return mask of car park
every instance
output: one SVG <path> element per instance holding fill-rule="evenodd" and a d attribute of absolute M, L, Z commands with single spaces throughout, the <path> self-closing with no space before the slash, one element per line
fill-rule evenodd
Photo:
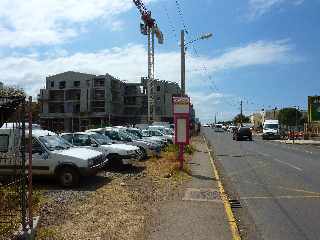
<path fill-rule="evenodd" d="M 155 151 L 156 149 L 155 145 L 146 141 L 142 140 L 131 134 L 127 132 L 126 131 L 124 127 L 106 127 L 105 130 L 105 135 L 107 135 L 112 141 L 126 143 L 124 144 L 135 146 L 139 148 L 141 154 L 141 158 L 146 158 L 157 153 Z"/>
<path fill-rule="evenodd" d="M 170 144 L 174 143 L 174 133 L 172 129 L 163 127 L 164 126 L 149 126 L 148 130 L 150 131 L 150 134 L 154 136 L 160 134 L 158 133 L 159 132 L 161 133 L 164 138 L 166 138 L 166 139 Z M 158 131 L 158 132 L 155 132 L 157 131 Z"/>
<path fill-rule="evenodd" d="M 103 150 L 112 164 L 121 165 L 126 165 L 131 164 L 136 161 L 140 158 L 139 154 L 139 148 L 125 144 L 121 143 L 114 143 L 106 136 L 102 134 L 92 131 L 93 132 L 87 131 L 88 132 L 68 133 L 61 134 L 62 137 L 70 143 L 79 147 L 92 148 L 92 147 Z"/>
<path fill-rule="evenodd" d="M 246 140 L 244 139 L 252 141 L 252 133 L 250 129 L 251 128 L 245 127 L 240 127 L 234 131 L 233 136 L 233 140 L 239 141 L 242 140 Z"/>
<path fill-rule="evenodd" d="M 154 137 L 158 137 L 156 138 L 164 140 L 167 144 L 172 144 L 173 142 L 173 138 L 172 136 L 168 136 L 164 135 L 161 131 L 158 130 L 148 129 L 147 130 L 143 130 L 143 134 Z"/>
<path fill-rule="evenodd" d="M 156 151 L 162 150 L 160 149 L 164 147 L 164 142 L 163 142 L 159 140 L 146 137 L 144 137 L 141 130 L 137 128 L 126 128 L 126 132 L 130 134 L 135 136 L 137 138 L 151 144 Z"/>
<path fill-rule="evenodd" d="M 101 168 L 103 168 L 108 161 L 105 154 L 91 149 L 85 149 L 73 146 L 56 134 L 50 131 L 37 129 L 32 131 L 32 174 L 38 176 L 49 176 L 57 179 L 61 186 L 65 187 L 69 187 L 77 185 L 81 176 L 95 175 Z M 3 154 L 13 152 L 21 136 L 21 131 L 18 127 L 14 130 L 5 128 L 0 128 L 0 137 L 4 140 L 6 146 L 1 146 Z M 9 167 L 13 167 L 10 162 L 0 163 L 7 166 L 0 168 L 0 175 L 11 174 L 12 169 Z M 30 148 L 26 147 L 26 152 L 28 152 Z"/>

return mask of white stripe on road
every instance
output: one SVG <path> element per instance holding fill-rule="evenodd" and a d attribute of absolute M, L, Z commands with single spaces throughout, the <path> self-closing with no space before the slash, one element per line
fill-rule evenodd
<path fill-rule="evenodd" d="M 272 160 L 283 164 L 295 169 L 295 170 L 302 171 L 304 170 L 292 164 L 282 161 L 278 159 L 270 159 Z"/>

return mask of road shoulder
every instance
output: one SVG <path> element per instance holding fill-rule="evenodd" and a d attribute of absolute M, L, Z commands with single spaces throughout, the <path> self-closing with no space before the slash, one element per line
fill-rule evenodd
<path fill-rule="evenodd" d="M 240 239 L 237 234 L 232 231 L 233 228 L 228 217 L 228 212 L 225 207 L 225 197 L 221 195 L 221 183 L 218 177 L 215 173 L 206 143 L 202 137 L 193 138 L 193 144 L 197 150 L 192 157 L 188 164 L 191 170 L 191 180 L 182 187 L 176 197 L 162 203 L 157 211 L 156 224 L 154 224 L 155 228 L 151 231 L 149 239 L 174 239 L 178 240 L 199 239 L 203 240 L 210 239 Z"/>

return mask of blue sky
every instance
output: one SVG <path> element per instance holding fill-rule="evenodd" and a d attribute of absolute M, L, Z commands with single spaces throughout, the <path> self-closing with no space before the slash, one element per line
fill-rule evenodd
<path fill-rule="evenodd" d="M 214 0 L 143 0 L 152 12 L 165 36 L 165 45 L 156 45 L 155 68 L 157 78 L 180 82 L 180 66 L 179 37 L 180 31 L 184 26 L 188 29 L 187 41 L 208 32 L 214 33 L 212 38 L 194 43 L 187 51 L 186 70 L 187 90 L 195 106 L 197 114 L 203 122 L 213 121 L 215 112 L 220 120 L 230 119 L 239 111 L 240 99 L 244 101 L 244 109 L 247 114 L 265 108 L 281 107 L 298 105 L 305 109 L 308 95 L 320 94 L 320 70 L 319 66 L 320 52 L 320 32 L 318 26 L 320 19 L 320 0 Z M 69 70 L 98 74 L 109 73 L 123 80 L 135 82 L 147 74 L 146 37 L 139 33 L 139 13 L 130 0 L 35 0 L 31 1 L 17 0 L 0 0 L 0 69 L 1 79 L 5 84 L 22 86 L 30 94 L 35 96 L 44 85 L 46 76 Z"/>

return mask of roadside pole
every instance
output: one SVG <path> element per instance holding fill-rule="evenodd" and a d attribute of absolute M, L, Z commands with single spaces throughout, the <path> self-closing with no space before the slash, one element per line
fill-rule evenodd
<path fill-rule="evenodd" d="M 242 127 L 243 126 L 243 122 L 242 118 L 243 114 L 243 103 L 241 99 L 240 106 L 240 112 L 241 110 L 240 117 L 240 126 Z"/>
<path fill-rule="evenodd" d="M 181 48 L 181 96 L 184 96 L 185 94 L 185 31 L 183 30 L 181 30 L 181 44 L 180 42 Z"/>
<path fill-rule="evenodd" d="M 33 218 L 32 199 L 32 194 L 33 190 L 32 185 L 32 98 L 30 95 L 29 99 L 28 114 L 28 212 L 29 228 L 32 229 L 33 227 Z"/>

